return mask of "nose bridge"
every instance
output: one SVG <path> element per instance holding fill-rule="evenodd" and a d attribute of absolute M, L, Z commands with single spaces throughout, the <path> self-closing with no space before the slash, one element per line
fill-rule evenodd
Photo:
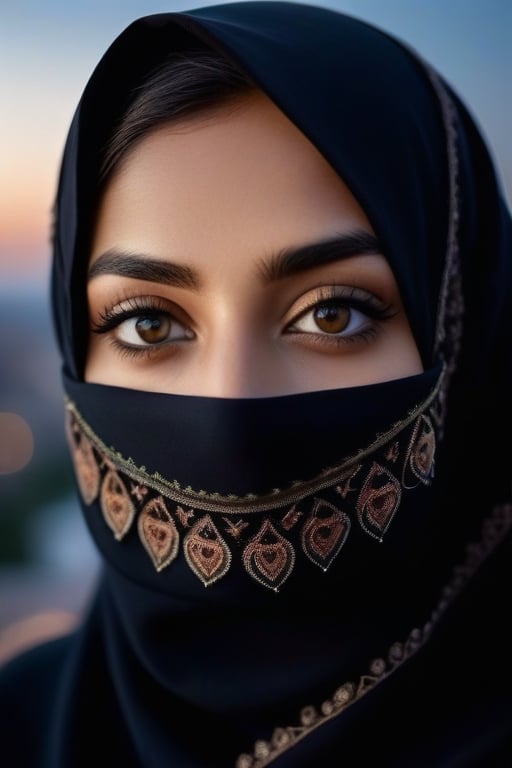
<path fill-rule="evenodd" d="M 254 334 L 249 333 L 240 323 L 238 327 L 216 333 L 207 348 L 201 364 L 202 386 L 210 396 L 229 398 L 257 397 L 265 394 L 269 383 L 266 379 L 271 376 L 270 363 L 262 359 L 260 353 L 260 345 Z"/>

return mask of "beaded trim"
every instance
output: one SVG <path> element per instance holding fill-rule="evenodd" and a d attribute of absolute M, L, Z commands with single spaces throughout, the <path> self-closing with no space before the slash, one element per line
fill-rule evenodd
<path fill-rule="evenodd" d="M 151 474 L 103 443 L 71 401 L 67 401 L 67 434 L 80 493 L 87 507 L 98 501 L 103 518 L 117 540 L 121 541 L 136 523 L 139 538 L 157 571 L 161 571 L 173 562 L 181 549 L 191 570 L 207 586 L 225 576 L 236 553 L 251 578 L 277 592 L 292 573 L 299 551 L 325 572 L 341 551 L 354 524 L 375 540 L 382 541 L 406 493 L 420 485 L 429 486 L 434 473 L 436 442 L 434 419 L 443 388 L 444 377 L 442 372 L 434 388 L 425 400 L 368 447 L 335 466 L 325 470 L 312 480 L 292 484 L 289 488 L 277 489 L 266 495 L 228 496 L 183 488 L 176 482 L 168 481 L 159 474 Z"/>
<path fill-rule="evenodd" d="M 444 394 L 440 399 L 437 420 L 439 439 L 443 439 L 446 408 L 446 398 L 451 378 L 455 370 L 460 350 L 463 328 L 463 321 L 465 308 L 460 267 L 459 236 L 460 208 L 460 191 L 457 116 L 454 104 L 440 78 L 428 63 L 421 61 L 422 65 L 428 77 L 439 102 L 446 134 L 447 165 L 449 180 L 449 213 L 446 255 L 437 311 L 437 320 L 434 350 L 434 356 L 440 358 L 446 366 L 447 384 Z"/>
<path fill-rule="evenodd" d="M 467 546 L 465 562 L 453 569 L 453 575 L 442 591 L 442 596 L 426 622 L 421 628 L 413 628 L 404 642 L 395 642 L 390 648 L 386 657 L 374 659 L 370 664 L 367 673 L 360 676 L 358 682 L 346 682 L 335 691 L 332 697 L 323 702 L 319 708 L 312 706 L 305 706 L 300 713 L 300 724 L 275 728 L 270 741 L 261 740 L 255 741 L 253 753 L 239 755 L 234 768 L 265 768 L 286 751 L 292 748 L 318 728 L 339 715 L 389 676 L 406 661 L 412 657 L 427 641 L 441 618 L 477 570 L 505 537 L 512 527 L 512 504 L 505 504 L 495 508 L 484 524 L 480 541 Z"/>

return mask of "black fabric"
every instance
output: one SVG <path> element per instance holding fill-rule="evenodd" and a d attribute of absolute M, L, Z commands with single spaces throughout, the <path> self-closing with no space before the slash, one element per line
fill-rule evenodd
<path fill-rule="evenodd" d="M 149 17 L 133 22 L 112 45 L 89 80 L 72 123 L 64 154 L 57 198 L 51 301 L 62 355 L 70 443 L 84 515 L 105 563 L 84 622 L 75 635 L 11 662 L 2 672 L 2 742 L 12 763 L 29 768 L 70 768 L 109 758 L 128 768 L 247 768 L 368 764 L 377 748 L 380 766 L 503 767 L 512 764 L 512 676 L 508 656 L 512 638 L 506 615 L 510 583 L 511 527 L 512 225 L 487 149 L 472 119 L 456 95 L 402 43 L 353 18 L 320 8 L 284 2 L 246 2 Z M 133 89 L 169 51 L 183 48 L 197 36 L 238 62 L 323 153 L 365 209 L 398 281 L 426 371 L 415 377 L 352 389 L 243 401 L 163 395 L 82 382 L 87 337 L 85 279 L 91 222 L 97 199 L 100 150 Z M 206 569 L 214 551 L 221 563 L 211 578 Z M 229 539 L 240 520 L 246 527 Z"/>
<path fill-rule="evenodd" d="M 67 395 L 80 406 L 83 417 L 108 445 L 119 447 L 139 466 L 144 464 L 165 477 L 179 480 L 181 484 L 225 494 L 265 493 L 294 481 L 305 481 L 369 444 L 376 434 L 385 432 L 422 401 L 435 386 L 442 370 L 438 367 L 423 374 L 377 385 L 269 398 L 233 399 L 198 397 L 137 392 L 125 388 L 78 382 L 64 376 L 64 385 Z M 154 442 L 141 440 L 143 432 L 158 437 Z"/>

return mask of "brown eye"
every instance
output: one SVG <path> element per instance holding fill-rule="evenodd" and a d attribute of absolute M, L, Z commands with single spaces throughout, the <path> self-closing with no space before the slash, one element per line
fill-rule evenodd
<path fill-rule="evenodd" d="M 144 316 L 137 319 L 135 323 L 135 329 L 140 338 L 145 342 L 149 344 L 156 344 L 164 341 L 169 337 L 171 326 L 170 318 L 163 316 Z"/>
<path fill-rule="evenodd" d="M 325 341 L 330 337 L 334 340 L 344 339 L 353 340 L 367 334 L 370 329 L 387 316 L 388 308 L 377 306 L 372 298 L 360 297 L 354 297 L 354 288 L 348 297 L 322 298 L 307 309 L 300 312 L 295 320 L 287 326 L 286 333 L 302 334 L 323 337 Z"/>
<path fill-rule="evenodd" d="M 313 314 L 314 320 L 319 329 L 324 332 L 330 334 L 338 334 L 343 332 L 348 326 L 350 321 L 351 313 L 350 309 L 346 307 L 337 305 L 320 305 L 314 310 Z"/>
<path fill-rule="evenodd" d="M 162 346 L 169 343 L 186 341 L 194 338 L 194 332 L 165 311 L 155 311 L 150 314 L 142 311 L 124 320 L 122 312 L 115 320 L 115 326 L 109 330 L 120 344 L 134 348 L 139 347 Z"/>

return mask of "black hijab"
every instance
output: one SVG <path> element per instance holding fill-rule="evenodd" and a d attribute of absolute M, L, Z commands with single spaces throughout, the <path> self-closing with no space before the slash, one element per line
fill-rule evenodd
<path fill-rule="evenodd" d="M 285 2 L 244 2 L 143 18 L 130 25 L 113 43 L 93 73 L 73 119 L 64 153 L 56 204 L 52 297 L 56 330 L 62 354 L 70 446 L 85 517 L 105 564 L 84 625 L 58 651 L 58 672 L 43 683 L 50 699 L 42 721 L 46 739 L 33 766 L 73 768 L 107 756 L 127 767 L 240 768 L 366 764 L 377 748 L 380 766 L 506 766 L 512 761 L 512 675 L 507 666 L 510 638 L 503 616 L 510 575 L 511 469 L 512 300 L 511 223 L 487 149 L 469 113 L 442 78 L 401 43 L 355 18 L 317 7 Z M 224 400 L 140 392 L 82 382 L 87 336 L 85 283 L 91 223 L 97 201 L 100 154 L 132 91 L 170 51 L 185 48 L 197 37 L 237 63 L 321 151 L 364 208 L 395 274 L 425 368 L 420 375 L 376 385 L 256 400 Z"/>

